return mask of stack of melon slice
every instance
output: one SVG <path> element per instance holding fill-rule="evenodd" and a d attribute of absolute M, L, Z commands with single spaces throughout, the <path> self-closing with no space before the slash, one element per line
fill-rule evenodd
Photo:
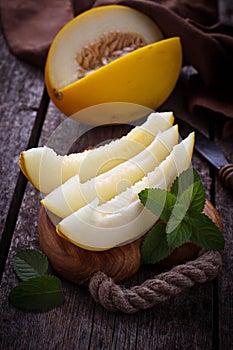
<path fill-rule="evenodd" d="M 146 232 L 158 220 L 153 214 L 143 207 L 138 197 L 138 193 L 145 188 L 158 187 L 162 189 L 168 189 L 177 175 L 190 166 L 194 143 L 194 133 L 190 134 L 187 138 L 179 143 L 177 125 L 173 126 L 174 118 L 171 112 L 164 113 L 152 113 L 144 124 L 131 130 L 126 136 L 96 149 L 66 156 L 58 156 L 52 149 L 45 147 L 32 149 L 21 153 L 19 162 L 21 169 L 27 178 L 41 191 L 46 194 L 41 202 L 49 211 L 62 219 L 57 225 L 56 229 L 58 234 L 80 247 L 91 250 L 104 250 L 136 239 Z"/>

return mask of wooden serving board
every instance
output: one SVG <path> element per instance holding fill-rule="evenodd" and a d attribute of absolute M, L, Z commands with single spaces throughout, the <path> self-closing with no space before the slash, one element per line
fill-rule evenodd
<path fill-rule="evenodd" d="M 141 260 L 140 247 L 143 240 L 143 237 L 131 243 L 117 247 L 104 251 L 90 251 L 80 248 L 64 239 L 57 234 L 54 226 L 48 216 L 45 209 L 41 207 L 39 212 L 38 223 L 39 241 L 41 248 L 47 256 L 54 269 L 63 277 L 72 282 L 79 284 L 87 284 L 92 275 L 98 271 L 103 271 L 117 282 L 122 281 L 127 279 L 137 272 L 141 264 Z M 168 266 L 176 265 L 191 259 L 195 258 L 200 248 L 190 242 L 186 242 L 182 247 L 178 248 L 167 258 L 160 264 Z M 221 220 L 218 213 L 212 204 L 207 199 L 204 211 L 216 224 L 222 230 Z"/>

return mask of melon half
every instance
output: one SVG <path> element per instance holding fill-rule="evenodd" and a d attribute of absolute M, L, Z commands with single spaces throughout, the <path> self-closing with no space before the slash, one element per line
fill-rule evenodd
<path fill-rule="evenodd" d="M 179 37 L 164 39 L 163 35 L 157 25 L 148 17 L 142 13 L 127 6 L 115 5 L 109 5 L 91 9 L 76 17 L 62 28 L 55 38 L 51 46 L 47 57 L 45 71 L 45 82 L 50 97 L 58 108 L 66 115 L 70 116 L 85 108 L 107 102 L 125 102 L 142 105 L 155 110 L 165 101 L 175 87 L 180 71 L 182 63 L 182 51 Z M 98 125 L 100 121 L 93 116 L 93 120 L 89 118 L 88 123 Z M 118 122 L 125 122 L 124 117 L 119 116 Z M 110 115 L 108 122 L 112 122 Z"/>

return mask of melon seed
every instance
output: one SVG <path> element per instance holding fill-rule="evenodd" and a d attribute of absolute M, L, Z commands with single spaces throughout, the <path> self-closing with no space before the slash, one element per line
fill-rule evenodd
<path fill-rule="evenodd" d="M 126 55 L 126 54 L 146 45 L 148 45 L 146 41 L 140 34 L 134 33 L 110 32 L 109 34 L 101 36 L 98 41 L 85 46 L 77 55 L 76 59 L 78 66 L 77 72 L 78 76 L 78 79 L 80 79 L 91 73 L 97 69 L 109 63 L 118 58 Z"/>

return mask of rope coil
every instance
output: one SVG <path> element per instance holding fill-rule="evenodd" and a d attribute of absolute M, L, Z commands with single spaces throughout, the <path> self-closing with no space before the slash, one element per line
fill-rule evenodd
<path fill-rule="evenodd" d="M 111 277 L 100 271 L 94 274 L 89 283 L 89 289 L 91 294 L 94 299 L 109 311 L 120 311 L 129 314 L 134 313 L 142 309 L 148 309 L 180 293 L 186 289 L 190 288 L 196 284 L 201 284 L 212 280 L 217 276 L 222 266 L 222 259 L 219 252 L 208 251 L 201 254 L 196 260 L 187 262 L 187 263 L 173 267 L 170 271 L 163 273 L 145 281 L 140 285 L 132 287 L 128 289 L 122 286 L 117 285 Z"/>

